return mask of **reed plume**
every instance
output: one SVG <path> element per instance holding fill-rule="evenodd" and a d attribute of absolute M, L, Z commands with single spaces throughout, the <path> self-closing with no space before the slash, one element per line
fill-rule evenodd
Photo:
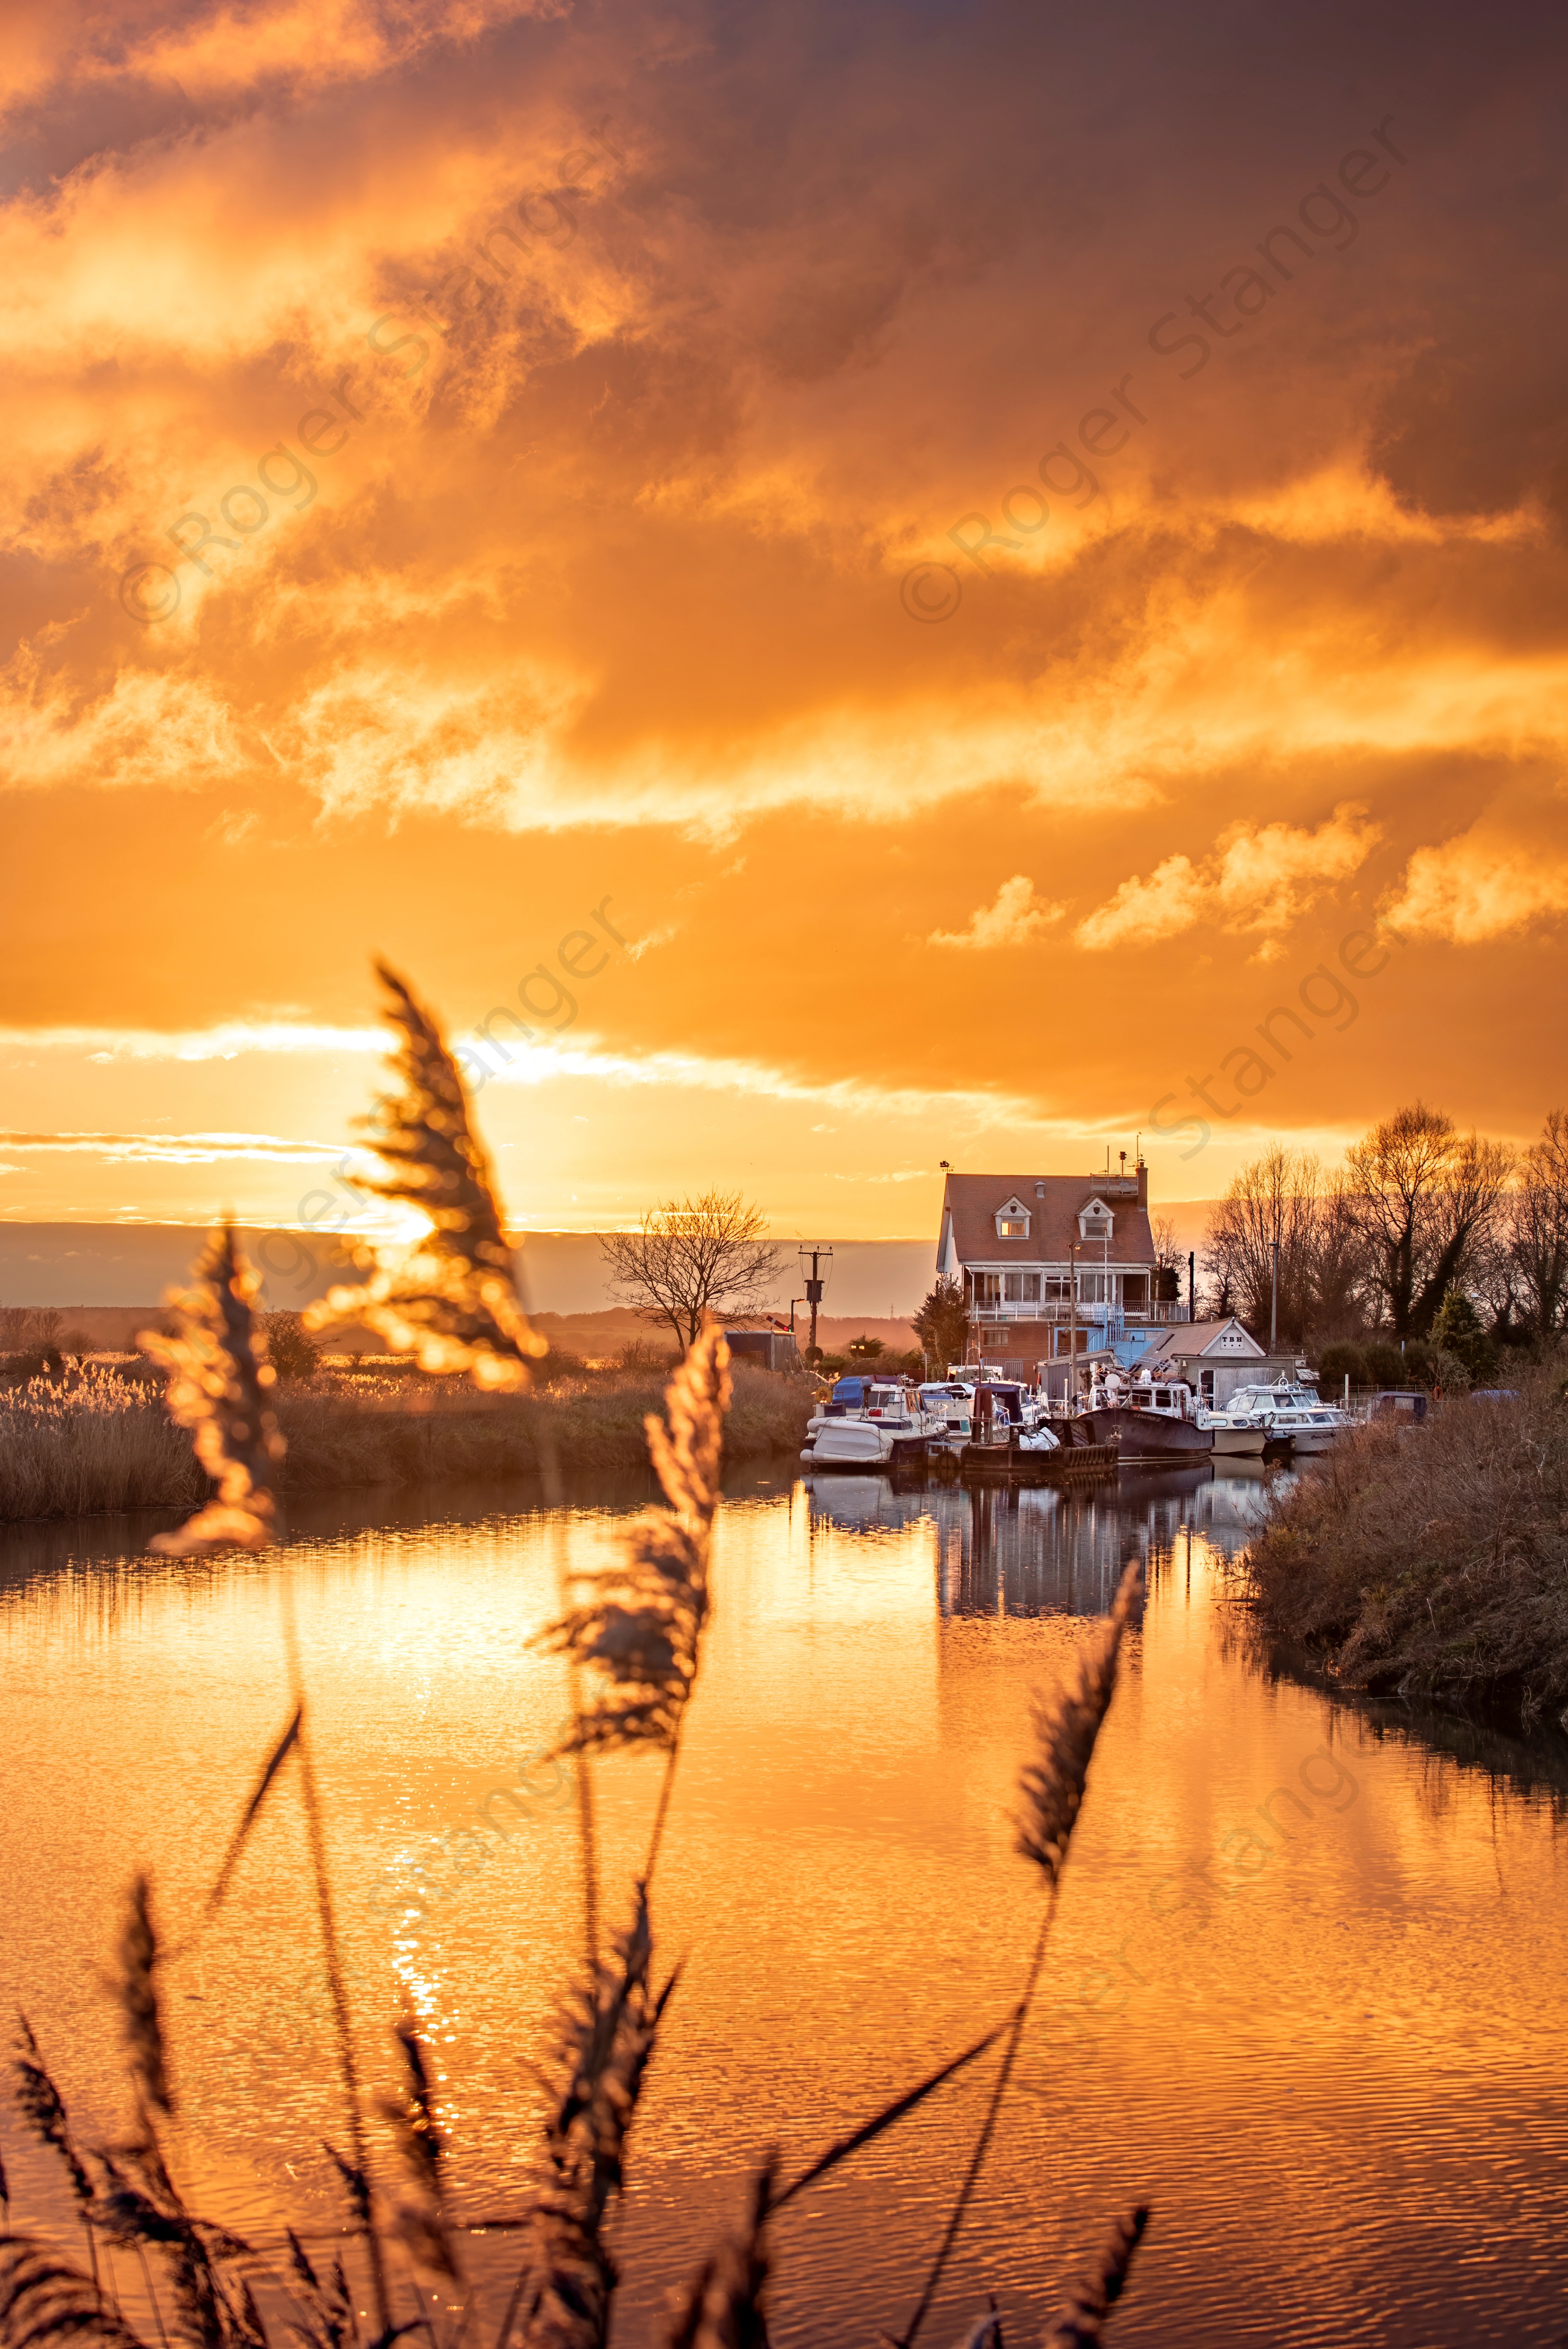
<path fill-rule="evenodd" d="M 770 2155 L 752 2183 L 747 2223 L 742 2232 L 727 2240 L 717 2253 L 705 2261 L 688 2288 L 667 2337 L 668 2349 L 768 2349 L 768 2333 L 762 2300 L 770 2265 L 765 2229 L 773 2203 L 776 2157 Z"/>
<path fill-rule="evenodd" d="M 552 2075 L 553 2097 L 544 2128 L 549 2176 L 534 2199 L 525 2267 L 497 2345 L 502 2349 L 515 2312 L 525 2349 L 603 2349 L 617 2271 L 602 2234 L 609 2199 L 624 2186 L 625 2145 L 674 1976 L 656 1995 L 650 1988 L 651 1938 L 646 1897 L 639 1886 L 632 1924 L 615 1937 L 613 1952 L 573 1994 L 562 2012 Z"/>
<path fill-rule="evenodd" d="M 582 1578 L 592 1595 L 541 1634 L 542 1643 L 591 1671 L 597 1682 L 596 1698 L 580 1712 L 560 1751 L 607 1750 L 649 1742 L 673 1754 L 698 1667 L 700 1640 L 709 1609 L 708 1559 L 712 1525 L 718 1500 L 724 1422 L 730 1404 L 729 1351 L 721 1330 L 711 1323 L 697 1336 L 665 1392 L 668 1425 L 650 1413 L 645 1422 L 650 1455 L 669 1506 L 644 1511 L 621 1536 L 621 1561 L 603 1572 Z"/>
<path fill-rule="evenodd" d="M 145 1875 L 137 1875 L 130 1887 L 118 1945 L 119 1970 L 114 1987 L 119 2003 L 132 2075 L 147 2103 L 166 2116 L 173 2116 L 174 2107 L 167 2064 L 160 1999 L 155 1979 L 160 1953 L 151 1915 L 150 1882 Z"/>
<path fill-rule="evenodd" d="M 304 2288 L 305 2298 L 305 2323 L 292 2322 L 289 2329 L 311 2349 L 356 2349 L 358 2340 L 358 2326 L 341 2258 L 335 2257 L 324 2284 L 294 2230 L 285 2230 L 290 2251 L 290 2263 L 296 2283 Z"/>
<path fill-rule="evenodd" d="M 1102 2341 L 1106 2317 L 1125 2289 L 1130 2265 L 1149 2220 L 1149 2206 L 1140 2205 L 1116 2221 L 1096 2260 L 1070 2282 L 1062 2310 L 1042 2341 L 1041 2349 L 1096 2349 Z"/>
<path fill-rule="evenodd" d="M 1015 1819 L 1018 1852 L 1038 1865 L 1051 1887 L 1057 1885 L 1081 1806 L 1095 1744 L 1114 1691 L 1123 1634 L 1138 1619 L 1142 1568 L 1135 1561 L 1126 1568 L 1111 1611 L 1091 1641 L 1079 1651 L 1074 1684 L 1046 1698 L 1036 1697 L 1033 1707 L 1035 1752 L 1019 1775 L 1022 1806 Z"/>
<path fill-rule="evenodd" d="M 165 2164 L 156 2134 L 139 2095 L 143 2134 L 139 2140 L 113 2148 L 94 2151 L 105 2180 L 97 2223 L 109 2240 L 135 2251 L 142 2263 L 155 2315 L 159 2304 L 146 2255 L 148 2246 L 166 2254 L 176 2304 L 184 2321 L 188 2339 L 204 2349 L 268 2349 L 264 2331 L 248 2284 L 242 2279 L 235 2292 L 221 2277 L 218 2263 L 253 2259 L 253 2248 L 219 2225 L 195 2218 L 188 2209 Z"/>
<path fill-rule="evenodd" d="M 155 1537 L 149 1547 L 161 1555 L 183 1557 L 224 1545 L 258 1548 L 271 1537 L 275 1516 L 274 1479 L 285 1448 L 270 1400 L 276 1381 L 254 1309 L 259 1286 L 239 1256 L 232 1226 L 223 1226 L 195 1267 L 196 1287 L 166 1299 L 178 1319 L 175 1336 L 144 1331 L 137 1342 L 169 1372 L 166 1403 L 170 1418 L 191 1432 L 198 1461 L 218 1485 L 218 1495 L 176 1532 Z"/>
<path fill-rule="evenodd" d="M 421 2271 L 459 2282 L 459 2271 L 444 2215 L 443 2165 L 446 2141 L 438 2116 L 427 2056 L 413 2013 L 407 2012 L 395 2028 L 406 2074 L 403 2095 L 382 2102 L 383 2116 L 390 2122 L 407 2191 L 394 2203 L 394 2225 L 412 2261 Z"/>
<path fill-rule="evenodd" d="M 64 2100 L 46 2067 L 26 2015 L 17 2011 L 18 2033 L 13 2063 L 13 2094 L 23 2120 L 43 2144 L 56 2154 L 64 2167 L 85 2234 L 93 2288 L 99 2284 L 98 2253 L 92 2221 L 95 2188 L 73 2142 Z"/>
<path fill-rule="evenodd" d="M 94 2186 L 77 2153 L 69 2128 L 66 2105 L 45 2064 L 38 2044 L 26 2015 L 18 2012 L 18 2036 L 13 2064 L 15 2101 L 23 2118 L 41 2142 L 57 2154 L 66 2170 L 74 2199 L 83 2209 L 94 2199 Z"/>
<path fill-rule="evenodd" d="M 489 1156 L 471 1123 L 466 1088 L 435 1019 L 397 973 L 379 961 L 375 968 L 387 995 L 386 1011 L 400 1040 L 388 1058 L 401 1089 L 380 1096 L 371 1116 L 362 1122 L 373 1148 L 389 1170 L 384 1179 L 353 1178 L 374 1196 L 418 1209 L 431 1228 L 395 1269 L 378 1266 L 366 1285 L 336 1287 L 305 1312 L 306 1324 L 315 1330 L 346 1319 L 369 1325 L 397 1352 L 414 1353 L 423 1370 L 438 1374 L 468 1373 L 480 1387 L 513 1392 L 529 1384 L 528 1362 L 548 1350 L 531 1330 L 519 1302 L 514 1254 L 504 1235 Z"/>
<path fill-rule="evenodd" d="M 0 2232 L 0 2349 L 25 2349 L 44 2340 L 70 2340 L 85 2349 L 144 2349 L 144 2345 L 102 2297 L 96 2282 L 61 2259 L 48 2247 L 24 2233 Z"/>

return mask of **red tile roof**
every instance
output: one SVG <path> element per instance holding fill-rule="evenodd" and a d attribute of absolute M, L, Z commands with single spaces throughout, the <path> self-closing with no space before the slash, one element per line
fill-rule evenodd
<path fill-rule="evenodd" d="M 1103 1257 L 1099 1243 L 1080 1243 L 1078 1216 L 1096 1196 L 1111 1211 L 1111 1235 L 1105 1259 L 1114 1266 L 1152 1267 L 1156 1257 L 1147 1210 L 1139 1205 L 1129 1177 L 1124 1194 L 1121 1177 L 1016 1174 L 949 1174 L 946 1180 L 938 1256 L 939 1268 L 945 1256 L 950 1223 L 958 1257 L 964 1263 L 1067 1265 L 1069 1246 L 1078 1242 L 1085 1249 L 1078 1261 L 1088 1269 Z M 1028 1238 L 999 1238 L 995 1219 L 998 1210 L 1016 1198 L 1029 1216 Z"/>

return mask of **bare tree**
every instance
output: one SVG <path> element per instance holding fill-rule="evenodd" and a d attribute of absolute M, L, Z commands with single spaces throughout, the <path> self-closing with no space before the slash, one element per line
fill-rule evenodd
<path fill-rule="evenodd" d="M 1322 1177 L 1318 1161 L 1310 1154 L 1276 1145 L 1238 1172 L 1211 1220 L 1204 1244 L 1204 1268 L 1217 1291 L 1256 1336 L 1266 1339 L 1270 1327 L 1277 1250 L 1277 1326 L 1280 1338 L 1299 1344 L 1314 1317 L 1316 1241 L 1315 1202 Z"/>
<path fill-rule="evenodd" d="M 1502 1332 L 1516 1321 L 1532 1337 L 1546 1338 L 1568 1323 L 1568 1116 L 1555 1109 L 1547 1113 L 1541 1137 L 1524 1153 L 1517 1186 L 1505 1195 L 1493 1247 L 1490 1250 L 1480 1284 Z"/>
<path fill-rule="evenodd" d="M 1181 1270 L 1185 1262 L 1185 1252 L 1180 1248 L 1175 1223 L 1170 1216 L 1157 1216 L 1151 1219 L 1150 1228 L 1154 1249 L 1154 1262 L 1158 1268 Z"/>
<path fill-rule="evenodd" d="M 602 1236 L 601 1248 L 611 1275 L 611 1294 L 651 1320 L 667 1322 L 684 1350 L 696 1340 L 706 1315 L 727 1316 L 761 1309 L 771 1299 L 784 1266 L 784 1252 L 767 1242 L 765 1219 L 759 1208 L 745 1204 L 741 1195 L 711 1192 L 695 1199 L 664 1202 L 645 1213 L 638 1231 Z"/>
<path fill-rule="evenodd" d="M 1330 1176 L 1315 1203 L 1311 1333 L 1315 1341 L 1360 1334 L 1367 1320 L 1368 1285 L 1367 1248 L 1355 1215 L 1352 1197 L 1343 1174 Z"/>
<path fill-rule="evenodd" d="M 1210 1222 L 1203 1257 L 1213 1297 L 1225 1301 L 1215 1311 L 1234 1311 L 1261 1340 L 1267 1335 L 1274 1316 L 1276 1247 L 1278 1338 L 1293 1345 L 1359 1330 L 1363 1323 L 1367 1257 L 1343 1176 L 1325 1176 L 1315 1155 L 1277 1145 L 1240 1171 Z"/>
<path fill-rule="evenodd" d="M 1446 1292 L 1460 1281 L 1470 1261 L 1477 1256 L 1494 1216 L 1511 1161 L 1503 1145 L 1460 1134 L 1450 1118 L 1418 1101 L 1381 1123 L 1346 1154 L 1351 1216 L 1367 1248 L 1369 1274 L 1397 1340 L 1427 1335 Z"/>

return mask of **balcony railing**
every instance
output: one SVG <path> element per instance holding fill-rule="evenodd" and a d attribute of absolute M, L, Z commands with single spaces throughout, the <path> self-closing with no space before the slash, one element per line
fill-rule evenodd
<path fill-rule="evenodd" d="M 990 1321 L 1025 1321 L 1068 1325 L 1075 1317 L 1068 1301 L 988 1300 L 970 1299 L 971 1319 Z M 1185 1304 L 1173 1300 L 1126 1306 L 1113 1304 L 1109 1309 L 1112 1317 L 1144 1327 L 1184 1321 L 1188 1316 Z M 1075 1318 L 1082 1328 L 1103 1321 L 1108 1309 L 1103 1304 L 1080 1301 Z"/>

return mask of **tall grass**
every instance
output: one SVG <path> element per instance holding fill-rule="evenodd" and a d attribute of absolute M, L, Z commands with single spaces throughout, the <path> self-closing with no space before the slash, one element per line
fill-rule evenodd
<path fill-rule="evenodd" d="M 530 1393 L 478 1396 L 429 1380 L 321 1372 L 307 1382 L 282 1382 L 273 1407 L 288 1451 L 274 1473 L 282 1495 L 370 1485 L 407 1488 L 427 1482 L 542 1476 L 552 1460 L 561 1471 L 631 1472 L 647 1467 L 645 1420 L 661 1393 L 655 1368 L 564 1376 Z M 207 1479 L 158 1393 L 110 1368 L 89 1364 L 80 1372 L 0 1390 L 0 1522 L 156 1508 L 193 1508 L 207 1490 Z M 738 1363 L 726 1454 L 733 1463 L 798 1453 L 811 1404 L 803 1383 Z"/>

